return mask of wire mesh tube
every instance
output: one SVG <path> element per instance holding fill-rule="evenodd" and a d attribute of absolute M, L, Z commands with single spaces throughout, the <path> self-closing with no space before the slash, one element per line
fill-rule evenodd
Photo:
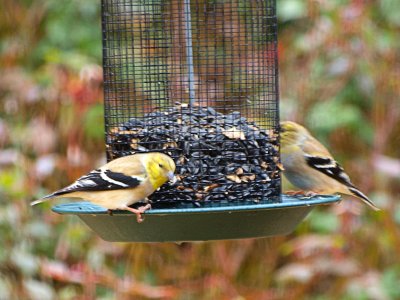
<path fill-rule="evenodd" d="M 184 14 L 185 32 L 186 54 L 188 76 L 189 99 L 190 106 L 195 104 L 194 76 L 193 55 L 192 40 L 191 17 L 190 0 L 184 0 Z"/>
<path fill-rule="evenodd" d="M 197 206 L 209 201 L 223 204 L 275 202 L 279 201 L 280 187 L 278 128 L 278 92 L 275 0 L 250 1 L 244 0 L 168 0 L 102 0 L 103 56 L 105 100 L 106 145 L 108 159 L 139 152 L 158 151 L 169 154 L 176 161 L 178 181 L 175 185 L 165 185 L 152 196 L 153 201 L 161 203 L 179 202 L 192 203 Z"/>

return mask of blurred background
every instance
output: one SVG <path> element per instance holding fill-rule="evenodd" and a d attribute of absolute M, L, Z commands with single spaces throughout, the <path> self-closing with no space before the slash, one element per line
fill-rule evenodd
<path fill-rule="evenodd" d="M 87 171 L 105 162 L 102 92 L 100 5 L 98 0 L 70 1 L 42 0 L 2 0 L 0 7 L 0 299 L 328 299 L 400 299 L 400 67 L 400 2 L 396 0 L 278 0 L 281 119 L 295 120 L 304 124 L 328 146 L 356 183 L 383 211 L 376 213 L 354 201 L 344 201 L 338 205 L 315 209 L 290 236 L 246 240 L 175 244 L 108 243 L 101 240 L 76 218 L 56 215 L 50 211 L 51 204 L 47 203 L 32 209 L 28 202 L 69 183 Z"/>

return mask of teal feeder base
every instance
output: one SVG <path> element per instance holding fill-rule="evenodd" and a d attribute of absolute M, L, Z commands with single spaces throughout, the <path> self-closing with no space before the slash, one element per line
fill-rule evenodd
<path fill-rule="evenodd" d="M 282 202 L 278 203 L 239 205 L 228 204 L 224 207 L 219 203 L 207 203 L 207 206 L 196 208 L 174 208 L 152 209 L 144 213 L 145 221 L 141 223 L 137 223 L 135 214 L 125 211 L 114 211 L 112 216 L 108 215 L 107 210 L 103 208 L 88 202 L 76 202 L 57 205 L 51 209 L 55 212 L 61 214 L 71 214 L 76 215 L 83 220 L 86 224 L 104 240 L 114 242 L 141 242 L 200 241 L 234 239 L 264 237 L 289 234 L 307 215 L 317 205 L 331 204 L 339 201 L 341 196 L 333 195 L 320 195 L 311 197 L 282 195 Z"/>

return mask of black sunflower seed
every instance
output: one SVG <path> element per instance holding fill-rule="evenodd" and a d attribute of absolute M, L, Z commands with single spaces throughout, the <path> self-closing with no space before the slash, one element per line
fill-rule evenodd
<path fill-rule="evenodd" d="M 110 158 L 114 158 L 139 152 L 158 151 L 169 154 L 175 160 L 178 182 L 174 185 L 166 184 L 149 197 L 154 204 L 179 203 L 197 206 L 201 206 L 201 202 L 242 203 L 250 203 L 264 201 L 279 201 L 280 186 L 279 169 L 275 163 L 278 159 L 278 146 L 276 134 L 270 136 L 268 132 L 257 126 L 254 122 L 250 122 L 238 112 L 232 112 L 226 115 L 218 112 L 213 107 L 199 107 L 179 104 L 164 111 L 154 111 L 139 118 L 132 118 L 125 123 L 111 130 L 107 137 L 107 152 Z M 241 131 L 239 135 L 226 135 L 226 130 Z M 228 175 L 235 175 L 231 177 L 234 181 L 227 178 Z M 206 188 L 216 184 L 215 188 Z"/>

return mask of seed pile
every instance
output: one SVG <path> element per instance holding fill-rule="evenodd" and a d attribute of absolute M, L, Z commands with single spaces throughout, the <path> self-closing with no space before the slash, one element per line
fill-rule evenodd
<path fill-rule="evenodd" d="M 266 201 L 279 202 L 280 184 L 279 175 L 280 171 L 277 136 L 275 132 L 263 130 L 257 127 L 254 122 L 247 121 L 238 111 L 225 115 L 216 111 L 210 107 L 189 107 L 183 103 L 164 111 L 155 111 L 147 114 L 142 118 L 133 118 L 117 128 L 113 128 L 108 135 L 107 146 L 107 152 L 110 157 L 114 158 L 139 152 L 160 151 L 168 154 L 175 160 L 177 181 L 174 185 L 166 184 L 149 198 L 154 202 L 163 203 L 190 202 L 198 206 L 205 202 L 257 202 Z"/>

